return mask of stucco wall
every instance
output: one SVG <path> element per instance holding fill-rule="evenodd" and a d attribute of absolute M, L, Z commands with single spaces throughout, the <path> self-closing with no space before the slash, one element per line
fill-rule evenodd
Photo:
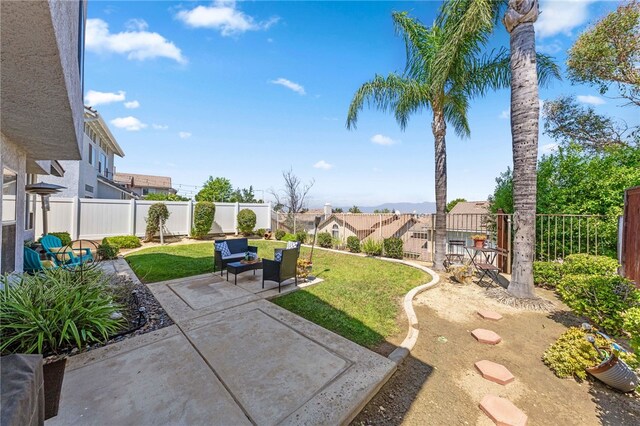
<path fill-rule="evenodd" d="M 26 193 L 24 192 L 26 168 L 26 153 L 16 144 L 7 139 L 4 134 L 0 134 L 1 139 L 0 148 L 0 169 L 8 168 L 17 173 L 16 219 L 15 263 L 15 271 L 20 272 L 23 270 L 23 249 L 24 241 L 33 237 L 33 231 L 25 232 L 24 228 L 25 204 Z M 0 229 L 0 242 L 2 239 L 2 232 Z M 0 256 L 2 256 L 2 249 L 0 245 Z M 2 213 L 0 206 L 0 218 Z"/>

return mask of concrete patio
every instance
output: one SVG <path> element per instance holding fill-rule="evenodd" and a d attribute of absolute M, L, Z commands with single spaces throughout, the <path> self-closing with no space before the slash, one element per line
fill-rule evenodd
<path fill-rule="evenodd" d="M 70 358 L 64 381 L 60 411 L 47 425 L 100 424 L 183 424 L 264 425 L 287 424 L 343 424 L 352 419 L 396 369 L 395 363 L 265 300 L 277 294 L 277 284 L 268 282 L 270 288 L 262 290 L 260 271 L 254 276 L 249 272 L 239 275 L 237 287 L 217 275 L 210 274 L 147 285 L 176 324 L 169 327 Z M 123 259 L 113 264 L 116 273 L 133 274 Z M 282 292 L 295 290 L 294 285 L 286 285 Z"/>

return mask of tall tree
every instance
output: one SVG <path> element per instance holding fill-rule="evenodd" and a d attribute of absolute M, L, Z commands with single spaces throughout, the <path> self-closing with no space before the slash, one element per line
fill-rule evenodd
<path fill-rule="evenodd" d="M 359 88 L 352 99 L 347 118 L 347 129 L 355 128 L 359 112 L 366 101 L 383 111 L 392 111 L 402 130 L 406 128 L 410 116 L 414 113 L 430 109 L 432 113 L 431 129 L 434 137 L 435 159 L 435 182 L 436 216 L 434 258 L 434 268 L 442 271 L 446 247 L 446 210 L 447 190 L 446 157 L 446 135 L 447 123 L 453 126 L 455 132 L 462 137 L 468 137 L 470 132 L 467 114 L 469 99 L 482 95 L 488 90 L 507 86 L 509 82 L 508 71 L 508 57 L 503 50 L 490 57 L 480 55 L 479 49 L 486 41 L 486 37 L 480 32 L 460 36 L 461 43 L 447 56 L 450 61 L 448 67 L 439 67 L 437 62 L 447 36 L 446 21 L 428 28 L 404 12 L 392 15 L 397 32 L 404 38 L 406 50 L 406 65 L 403 74 L 392 73 L 385 77 L 377 75 Z"/>
<path fill-rule="evenodd" d="M 195 196 L 196 201 L 223 202 L 231 202 L 232 197 L 234 192 L 233 187 L 229 179 L 221 177 L 213 178 L 211 175 L 204 184 L 202 189 Z"/>
<path fill-rule="evenodd" d="M 622 97 L 627 99 L 635 105 L 640 106 L 640 4 L 637 0 L 633 0 L 622 5 L 599 21 L 591 28 L 581 34 L 569 52 L 567 64 L 570 78 L 575 82 L 592 84 L 599 87 L 601 94 L 606 94 L 611 85 L 616 85 Z"/>
<path fill-rule="evenodd" d="M 277 205 L 283 206 L 287 213 L 292 214 L 302 212 L 306 207 L 307 196 L 314 184 L 314 180 L 309 181 L 305 185 L 299 177 L 294 174 L 292 169 L 281 172 L 284 180 L 284 188 L 278 191 L 272 189 L 269 191 L 275 199 Z"/>
<path fill-rule="evenodd" d="M 459 203 L 468 201 L 464 198 L 457 198 L 447 203 L 446 209 L 448 213 L 449 212 Z"/>
<path fill-rule="evenodd" d="M 358 206 L 355 205 L 348 209 L 349 214 L 350 213 L 355 213 L 353 214 L 362 213 Z"/>

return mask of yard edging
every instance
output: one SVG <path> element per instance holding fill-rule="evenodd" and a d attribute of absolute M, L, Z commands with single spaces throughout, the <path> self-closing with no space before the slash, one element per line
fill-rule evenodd
<path fill-rule="evenodd" d="M 419 269 L 430 274 L 432 278 L 430 282 L 415 287 L 406 294 L 403 300 L 403 307 L 409 323 L 406 337 L 396 349 L 387 357 L 397 365 L 401 364 L 415 346 L 419 334 L 418 323 L 418 319 L 413 307 L 413 299 L 419 294 L 435 286 L 440 281 L 440 277 L 438 273 L 424 266 L 403 260 L 387 258 L 375 256 L 374 258 L 395 263 L 398 263 Z M 360 253 L 354 253 L 338 250 L 319 247 L 314 248 L 340 254 L 345 254 L 362 257 L 373 257 Z M 304 246 L 309 247 L 306 243 Z"/>

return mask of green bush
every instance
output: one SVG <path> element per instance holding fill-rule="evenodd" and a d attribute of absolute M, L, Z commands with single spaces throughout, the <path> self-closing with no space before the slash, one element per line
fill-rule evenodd
<path fill-rule="evenodd" d="M 558 292 L 566 304 L 579 315 L 583 315 L 591 319 L 598 326 L 613 334 L 619 333 L 623 327 L 623 319 L 621 314 L 631 308 L 640 306 L 640 291 L 636 289 L 632 281 L 616 275 L 605 276 L 591 275 L 566 275 L 560 281 L 557 287 Z"/>
<path fill-rule="evenodd" d="M 282 238 L 281 240 L 284 241 L 289 242 L 293 242 L 297 241 L 296 236 L 296 235 L 290 233 L 286 233 Z"/>
<path fill-rule="evenodd" d="M 152 241 L 156 234 L 160 229 L 160 222 L 165 223 L 169 217 L 170 213 L 164 203 L 156 203 L 150 206 L 146 220 L 145 241 L 149 242 Z"/>
<path fill-rule="evenodd" d="M 347 239 L 347 246 L 350 252 L 355 253 L 359 253 L 360 251 L 360 240 L 355 236 L 349 236 Z"/>
<path fill-rule="evenodd" d="M 296 241 L 301 243 L 302 244 L 306 243 L 308 236 L 307 232 L 304 230 L 298 230 L 295 235 Z"/>
<path fill-rule="evenodd" d="M 370 256 L 379 256 L 382 254 L 383 242 L 370 239 L 366 239 L 361 245 L 362 252 Z"/>
<path fill-rule="evenodd" d="M 193 227 L 191 231 L 191 237 L 198 239 L 203 238 L 208 235 L 214 222 L 215 212 L 215 203 L 205 201 L 201 201 L 195 204 L 194 210 Z"/>
<path fill-rule="evenodd" d="M 249 209 L 243 209 L 239 211 L 237 218 L 239 232 L 246 236 L 252 235 L 254 229 L 257 221 L 256 213 Z"/>
<path fill-rule="evenodd" d="M 118 247 L 120 249 L 128 249 L 137 248 L 141 246 L 140 240 L 137 236 L 126 235 L 124 236 L 117 236 L 107 237 L 103 238 L 102 242 L 103 246 L 105 244 Z"/>
<path fill-rule="evenodd" d="M 566 257 L 563 264 L 562 269 L 564 275 L 577 275 L 581 274 L 590 275 L 612 275 L 617 273 L 617 269 L 619 265 L 617 261 L 609 257 L 584 254 L 573 254 Z"/>
<path fill-rule="evenodd" d="M 103 260 L 109 260 L 116 259 L 120 250 L 118 246 L 107 243 L 106 244 L 103 239 L 103 243 L 98 246 L 98 251 L 100 255 Z"/>
<path fill-rule="evenodd" d="M 322 232 L 317 235 L 317 243 L 320 247 L 327 248 L 332 248 L 333 244 L 333 240 L 331 234 L 328 232 Z"/>
<path fill-rule="evenodd" d="M 285 230 L 279 229 L 277 231 L 276 229 L 275 236 L 276 240 L 282 240 L 282 239 L 286 234 Z"/>
<path fill-rule="evenodd" d="M 0 293 L 0 354 L 23 353 L 58 354 L 75 346 L 82 350 L 88 343 L 103 342 L 120 329 L 123 319 L 112 319 L 111 315 L 123 308 L 114 303 L 110 288 L 109 277 L 98 270 L 86 271 L 81 275 L 61 268 L 32 275 L 23 274 L 16 282 L 6 276 L 0 277 L 1 288 Z"/>
<path fill-rule="evenodd" d="M 572 376 L 579 380 L 584 380 L 587 376 L 585 369 L 599 365 L 601 360 L 593 346 L 586 339 L 587 332 L 581 328 L 571 327 L 562 334 L 545 352 L 543 356 L 543 361 L 558 377 L 565 378 Z M 634 354 L 626 353 L 621 353 L 620 358 L 627 363 L 630 367 L 635 368 L 638 364 L 638 359 Z M 605 338 L 597 334 L 593 334 L 596 339 L 596 344 L 600 347 L 607 347 L 611 344 Z"/>
<path fill-rule="evenodd" d="M 265 236 L 266 232 L 266 231 L 264 228 L 260 228 L 255 231 L 256 236 L 263 238 Z"/>
<path fill-rule="evenodd" d="M 403 241 L 399 238 L 394 237 L 390 237 L 383 240 L 384 255 L 387 257 L 397 259 L 402 259 L 404 254 L 403 247 Z"/>
<path fill-rule="evenodd" d="M 555 288 L 562 277 L 562 264 L 557 262 L 551 262 L 537 261 L 533 263 L 534 283 L 537 286 Z"/>
<path fill-rule="evenodd" d="M 69 233 L 67 232 L 51 232 L 47 234 L 50 235 L 57 237 L 61 240 L 61 246 L 65 246 L 71 243 L 71 237 Z M 41 239 L 41 237 L 38 241 L 38 243 Z"/>
<path fill-rule="evenodd" d="M 640 307 L 633 307 L 625 312 L 623 316 L 623 327 L 626 332 L 630 335 L 630 343 L 635 354 L 640 357 Z"/>

